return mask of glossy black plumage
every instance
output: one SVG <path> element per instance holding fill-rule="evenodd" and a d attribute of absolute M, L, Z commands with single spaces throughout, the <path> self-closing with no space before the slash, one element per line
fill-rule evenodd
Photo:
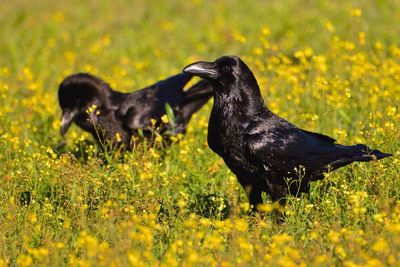
<path fill-rule="evenodd" d="M 152 136 L 151 131 L 158 126 L 158 131 L 162 134 L 174 135 L 180 133 L 185 133 L 187 125 L 192 115 L 206 103 L 213 94 L 211 85 L 204 80 L 198 82 L 187 90 L 183 90 L 185 85 L 190 81 L 193 75 L 183 74 L 172 76 L 153 85 L 132 93 L 123 93 L 115 91 L 103 80 L 90 74 L 80 73 L 66 77 L 59 86 L 58 97 L 62 112 L 62 120 L 61 133 L 64 135 L 72 123 L 76 123 L 80 127 L 89 132 L 99 141 L 116 145 L 122 145 L 127 148 L 131 148 L 131 137 L 138 134 L 138 130 L 142 129 L 144 136 L 148 137 Z M 166 103 L 172 108 L 174 115 L 174 127 L 169 123 L 162 123 L 161 117 L 166 113 Z"/>
<path fill-rule="evenodd" d="M 262 202 L 261 193 L 266 192 L 275 201 L 285 202 L 285 198 L 289 193 L 296 194 L 302 192 L 309 192 L 309 182 L 323 178 L 323 173 L 349 164 L 355 161 L 369 161 L 375 159 L 381 159 L 392 155 L 371 149 L 364 145 L 345 146 L 336 143 L 331 137 L 303 130 L 274 114 L 265 106 L 256 80 L 252 72 L 242 60 L 235 56 L 225 56 L 213 62 L 197 62 L 185 67 L 184 72 L 202 77 L 209 80 L 214 89 L 214 103 L 209 122 L 208 135 L 208 143 L 210 148 L 222 157 L 227 165 L 237 177 L 247 194 L 251 204 L 255 207 Z"/>

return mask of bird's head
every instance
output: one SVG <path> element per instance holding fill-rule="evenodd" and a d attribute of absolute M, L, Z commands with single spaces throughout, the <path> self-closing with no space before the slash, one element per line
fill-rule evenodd
<path fill-rule="evenodd" d="M 93 129 L 93 125 L 96 120 L 96 114 L 109 106 L 109 98 L 111 91 L 109 85 L 100 79 L 92 75 L 79 73 L 70 76 L 64 79 L 64 81 L 60 84 L 58 94 L 59 103 L 62 110 L 61 133 L 63 135 L 65 134 L 73 122 L 75 122 L 81 127 L 89 131 Z"/>
<path fill-rule="evenodd" d="M 182 71 L 189 74 L 195 75 L 208 80 L 213 84 L 217 84 L 219 86 L 214 86 L 214 88 L 228 90 L 233 88 L 231 87 L 236 85 L 239 88 L 243 88 L 243 84 L 254 86 L 258 87 L 257 83 L 253 74 L 246 64 L 237 56 L 224 56 L 212 62 L 207 62 L 201 61 L 193 63 L 187 66 Z"/>
<path fill-rule="evenodd" d="M 248 114 L 252 114 L 263 109 L 263 101 L 257 81 L 249 67 L 237 56 L 224 56 L 212 62 L 206 62 L 202 61 L 193 63 L 184 68 L 183 72 L 201 77 L 202 78 L 209 80 L 213 87 L 215 98 L 218 102 L 222 101 L 234 104 Z M 214 100 L 214 106 L 216 103 Z"/>

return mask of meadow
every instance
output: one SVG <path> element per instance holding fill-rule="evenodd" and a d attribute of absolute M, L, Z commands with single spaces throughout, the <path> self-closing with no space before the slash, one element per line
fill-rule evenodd
<path fill-rule="evenodd" d="M 94 1 L 5 0 L 0 5 L 0 266 L 366 266 L 398 266 L 400 261 L 400 30 L 400 2 L 396 0 L 336 1 L 288 0 L 281 1 L 203 0 L 179 1 L 134 0 Z M 208 119 L 212 100 L 193 118 L 186 134 L 175 139 L 171 146 L 163 146 L 162 142 L 137 144 L 133 152 L 107 151 L 106 155 L 88 134 L 73 125 L 65 138 L 60 137 L 60 111 L 57 99 L 58 85 L 66 75 L 77 72 L 90 72 L 103 78 L 120 91 L 131 92 L 178 72 L 189 63 L 199 60 L 212 60 L 227 54 L 238 54 L 253 70 L 260 84 L 266 105 L 275 113 L 305 129 L 330 135 L 343 144 L 363 143 L 394 155 L 388 159 L 366 163 L 356 163 L 326 175 L 324 180 L 312 183 L 310 194 L 290 197 L 286 207 L 277 207 L 265 196 L 265 216 L 248 214 L 249 207 L 244 191 L 220 158 L 209 149 L 206 140 Z M 284 210 L 285 223 L 277 223 L 270 211 Z"/>

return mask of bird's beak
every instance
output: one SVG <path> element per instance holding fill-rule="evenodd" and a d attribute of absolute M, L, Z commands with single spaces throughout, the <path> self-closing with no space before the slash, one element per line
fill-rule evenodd
<path fill-rule="evenodd" d="M 61 126 L 61 135 L 64 136 L 67 131 L 76 117 L 78 113 L 76 110 L 71 110 L 73 111 L 64 111 L 62 115 Z"/>
<path fill-rule="evenodd" d="M 218 79 L 219 75 L 219 74 L 216 68 L 216 63 L 212 62 L 205 62 L 199 61 L 201 62 L 196 62 L 189 65 L 184 68 L 183 71 L 185 73 L 191 74 L 205 79 L 209 79 L 213 80 Z"/>

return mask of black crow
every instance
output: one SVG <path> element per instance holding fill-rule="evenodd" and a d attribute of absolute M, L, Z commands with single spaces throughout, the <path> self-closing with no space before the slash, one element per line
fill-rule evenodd
<path fill-rule="evenodd" d="M 110 143 L 114 146 L 123 146 L 130 149 L 132 136 L 142 135 L 146 137 L 154 137 L 153 131 L 156 127 L 161 135 L 175 135 L 179 133 L 185 133 L 187 125 L 192 115 L 204 105 L 213 95 L 213 91 L 208 81 L 201 80 L 186 91 L 182 90 L 193 76 L 188 74 L 177 74 L 148 87 L 132 93 L 123 93 L 115 91 L 103 80 L 90 74 L 79 73 L 66 77 L 59 86 L 58 97 L 62 111 L 61 134 L 64 135 L 73 122 L 84 130 L 90 132 L 100 143 Z M 166 114 L 166 108 L 172 108 L 174 121 L 169 123 L 162 122 L 162 116 Z"/>
<path fill-rule="evenodd" d="M 213 62 L 198 62 L 188 65 L 183 71 L 209 80 L 214 90 L 214 102 L 208 126 L 208 143 L 210 148 L 224 159 L 227 165 L 236 176 L 246 192 L 250 203 L 255 208 L 262 203 L 262 192 L 269 194 L 273 201 L 278 201 L 284 205 L 287 194 L 296 194 L 309 191 L 310 182 L 324 178 L 323 173 L 342 167 L 356 161 L 368 161 L 385 158 L 392 155 L 377 150 L 373 150 L 362 144 L 350 146 L 336 144 L 334 139 L 324 135 L 303 130 L 274 114 L 265 105 L 257 82 L 253 74 L 246 64 L 237 56 L 224 56 Z"/>

